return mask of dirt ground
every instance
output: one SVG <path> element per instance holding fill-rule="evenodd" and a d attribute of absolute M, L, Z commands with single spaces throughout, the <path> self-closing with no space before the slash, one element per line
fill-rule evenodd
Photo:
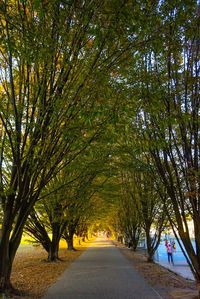
<path fill-rule="evenodd" d="M 52 283 L 56 281 L 61 274 L 75 259 L 79 257 L 89 244 L 89 241 L 80 246 L 76 247 L 77 251 L 69 252 L 63 248 L 59 251 L 59 256 L 62 260 L 62 261 L 51 263 L 47 262 L 47 253 L 40 247 L 35 247 L 31 245 L 23 246 L 20 249 L 15 259 L 12 274 L 11 280 L 13 284 L 14 288 L 20 291 L 20 296 L 13 296 L 13 298 L 34 299 L 38 299 L 42 297 L 47 289 Z"/>
<path fill-rule="evenodd" d="M 197 299 L 197 292 L 195 282 L 185 279 L 180 276 L 157 264 L 153 263 L 148 263 L 146 258 L 142 252 L 134 252 L 123 245 L 119 243 L 114 242 L 116 246 L 120 248 L 121 252 L 128 257 L 128 259 L 132 262 L 134 267 L 149 283 L 162 297 L 164 299 Z"/>

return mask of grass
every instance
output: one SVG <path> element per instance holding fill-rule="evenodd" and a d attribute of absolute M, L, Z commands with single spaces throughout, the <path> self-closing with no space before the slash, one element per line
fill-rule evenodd
<path fill-rule="evenodd" d="M 34 239 L 30 236 L 26 234 L 23 234 L 20 245 L 22 246 L 25 245 L 30 245 L 34 244 Z M 67 245 L 65 240 L 63 239 L 61 239 L 60 244 L 59 243 L 60 248 L 66 248 Z M 75 237 L 74 240 L 74 246 L 79 246 L 79 241 L 80 241 L 82 240 L 78 237 Z M 49 234 L 49 235 L 51 239 L 51 234 Z"/>
<path fill-rule="evenodd" d="M 34 241 L 33 238 L 32 238 L 29 236 L 25 234 L 23 234 L 20 245 L 26 245 L 30 244 Z"/>

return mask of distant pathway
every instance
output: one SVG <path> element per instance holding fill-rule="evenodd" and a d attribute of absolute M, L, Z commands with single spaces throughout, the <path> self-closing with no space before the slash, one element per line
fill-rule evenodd
<path fill-rule="evenodd" d="M 113 245 L 111 241 L 107 240 L 99 239 L 92 243 L 88 250 L 83 253 L 60 277 L 56 283 L 49 288 L 44 299 L 155 299 L 162 298 L 134 269 L 128 260 L 121 254 L 120 250 Z"/>

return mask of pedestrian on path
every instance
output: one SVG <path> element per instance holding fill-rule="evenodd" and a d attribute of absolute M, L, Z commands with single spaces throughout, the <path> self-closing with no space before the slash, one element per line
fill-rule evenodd
<path fill-rule="evenodd" d="M 172 248 L 172 252 L 175 253 L 176 253 L 176 244 L 174 240 L 172 240 L 171 244 Z"/>
<path fill-rule="evenodd" d="M 168 259 L 169 264 L 172 263 L 170 264 L 174 265 L 173 257 L 172 248 L 171 244 L 169 242 L 167 245 L 167 249 Z"/>

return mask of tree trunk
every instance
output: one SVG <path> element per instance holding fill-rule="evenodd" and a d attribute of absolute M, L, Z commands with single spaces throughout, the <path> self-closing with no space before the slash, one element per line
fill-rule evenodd
<path fill-rule="evenodd" d="M 132 250 L 135 251 L 136 251 L 137 245 L 138 243 L 139 242 L 134 239 L 132 239 Z"/>
<path fill-rule="evenodd" d="M 49 262 L 55 262 L 59 260 L 58 252 L 59 250 L 59 245 L 55 243 L 51 242 L 51 245 L 49 246 L 48 259 Z"/>
<path fill-rule="evenodd" d="M 21 238 L 22 234 L 22 229 L 18 231 L 18 235 L 15 236 L 15 239 L 10 238 L 10 234 L 11 230 L 5 225 L 5 226 L 2 231 L 2 237 L 0 243 L 0 294 L 4 293 L 7 294 L 14 293 L 14 289 L 12 286 L 10 277 L 11 277 L 12 266 L 16 252 L 20 243 Z"/>
<path fill-rule="evenodd" d="M 198 294 L 198 299 L 200 299 L 200 282 L 197 282 L 197 286 Z"/>
<path fill-rule="evenodd" d="M 137 246 L 139 241 L 139 237 L 140 233 L 137 233 L 137 231 L 133 234 L 132 234 L 131 238 L 132 246 L 132 250 L 135 251 L 136 251 Z"/>
<path fill-rule="evenodd" d="M 68 247 L 67 250 L 71 251 L 75 251 L 73 240 L 74 233 L 73 235 L 73 233 L 69 233 L 67 237 L 66 238 L 67 243 Z"/>
<path fill-rule="evenodd" d="M 60 259 L 59 258 L 58 254 L 59 250 L 60 235 L 60 227 L 59 223 L 55 222 L 56 223 L 52 223 L 52 240 L 49 247 L 48 257 L 48 261 L 53 262 L 54 262 Z"/>
<path fill-rule="evenodd" d="M 147 247 L 147 253 L 148 255 L 147 260 L 148 262 L 152 262 L 154 261 L 153 256 L 154 258 L 154 253 L 151 242 L 150 230 L 148 227 L 145 232 L 146 233 Z"/>
<path fill-rule="evenodd" d="M 154 257 L 153 259 L 154 255 L 152 254 L 150 254 L 148 253 L 147 261 L 150 263 L 153 263 L 154 261 Z"/>
<path fill-rule="evenodd" d="M 5 244 L 5 242 L 1 247 L 0 254 L 1 258 L 0 269 L 0 293 L 3 293 L 8 294 L 12 292 L 12 285 L 10 279 L 12 267 L 12 263 L 10 258 L 9 255 L 9 244 Z"/>

